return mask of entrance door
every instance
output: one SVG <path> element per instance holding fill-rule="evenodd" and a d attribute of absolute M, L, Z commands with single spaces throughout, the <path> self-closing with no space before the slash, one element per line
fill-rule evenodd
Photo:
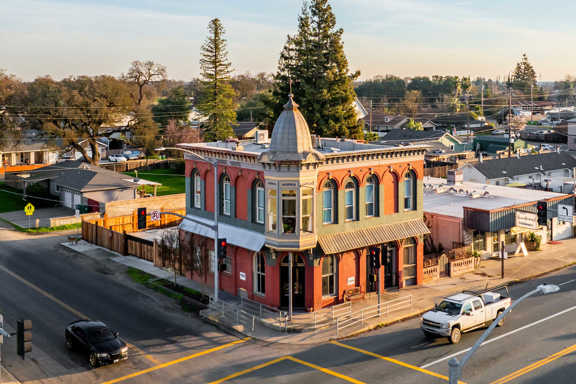
<path fill-rule="evenodd" d="M 295 254 L 293 257 L 293 271 L 292 275 L 293 289 L 293 308 L 305 308 L 305 265 L 301 256 Z M 285 256 L 280 266 L 281 306 L 287 308 L 289 304 L 289 256 Z"/>
<path fill-rule="evenodd" d="M 382 250 L 386 252 L 384 259 L 384 268 L 385 280 L 384 285 L 385 289 L 393 289 L 399 287 L 398 283 L 397 274 L 397 251 L 394 243 L 388 243 Z"/>
<path fill-rule="evenodd" d="M 377 270 L 373 268 L 370 262 L 370 257 L 369 252 L 367 252 L 366 259 L 366 291 L 369 292 L 376 292 L 377 290 Z"/>

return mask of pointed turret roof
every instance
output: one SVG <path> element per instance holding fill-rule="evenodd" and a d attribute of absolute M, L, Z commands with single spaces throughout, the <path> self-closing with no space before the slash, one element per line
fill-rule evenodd
<path fill-rule="evenodd" d="M 304 117 L 298 108 L 298 104 L 293 99 L 293 95 L 290 93 L 288 102 L 284 105 L 284 109 L 278 118 L 273 128 L 270 148 L 266 153 L 266 158 L 273 161 L 304 161 L 308 159 L 310 155 L 314 155 L 314 160 L 317 160 L 323 156 L 313 148 L 312 142 L 308 125 Z"/>

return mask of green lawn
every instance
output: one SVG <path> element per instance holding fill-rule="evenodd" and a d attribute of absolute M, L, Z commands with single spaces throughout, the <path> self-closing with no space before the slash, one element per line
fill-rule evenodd
<path fill-rule="evenodd" d="M 181 171 L 170 169 L 153 169 L 151 170 L 144 170 L 138 171 L 138 177 L 147 180 L 160 183 L 163 185 L 158 187 L 157 194 L 158 196 L 182 193 L 185 193 L 185 178 Z M 146 186 L 147 193 L 152 193 L 154 188 L 150 186 Z M 134 177 L 136 172 L 126 172 L 126 174 Z"/>
<path fill-rule="evenodd" d="M 22 196 L 11 193 L 4 191 L 7 189 L 4 184 L 5 183 L 0 183 L 0 213 L 21 210 L 23 210 L 26 203 L 22 198 Z"/>

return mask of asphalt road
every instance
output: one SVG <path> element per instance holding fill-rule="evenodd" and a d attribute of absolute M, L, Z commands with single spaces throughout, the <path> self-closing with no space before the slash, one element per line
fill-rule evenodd
<path fill-rule="evenodd" d="M 252 340 L 241 340 L 225 334 L 202 322 L 193 316 L 181 313 L 166 299 L 128 281 L 121 267 L 112 262 L 98 261 L 74 254 L 59 247 L 62 238 L 29 236 L 0 230 L 0 307 L 8 321 L 8 326 L 14 327 L 17 318 L 31 318 L 34 325 L 34 350 L 30 358 L 24 361 L 15 356 L 14 339 L 8 342 L 4 354 L 8 369 L 24 382 L 69 383 L 194 383 L 215 382 L 238 383 L 440 383 L 446 381 L 448 359 L 455 354 L 459 359 L 481 334 L 482 330 L 466 334 L 459 345 L 451 345 L 441 338 L 432 342 L 425 340 L 419 329 L 419 319 L 414 319 L 337 343 L 306 346 L 272 345 Z M 535 281 L 513 286 L 511 290 L 514 299 L 543 282 L 562 284 L 560 292 L 549 296 L 529 298 L 507 317 L 505 325 L 495 330 L 487 343 L 472 358 L 464 368 L 462 380 L 471 383 L 576 383 L 576 269 L 568 269 Z M 126 362 L 90 371 L 84 358 L 66 351 L 63 344 L 63 329 L 66 323 L 82 316 L 103 320 L 118 330 L 131 345 L 131 358 Z"/>

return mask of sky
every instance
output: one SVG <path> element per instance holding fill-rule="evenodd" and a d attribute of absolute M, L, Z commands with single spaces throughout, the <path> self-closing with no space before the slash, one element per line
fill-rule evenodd
<path fill-rule="evenodd" d="M 237 74 L 265 72 L 274 72 L 287 35 L 295 33 L 303 0 L 3 0 L 0 15 L 0 68 L 24 80 L 46 75 L 59 79 L 67 76 L 109 74 L 116 76 L 126 72 L 133 60 L 152 60 L 167 67 L 169 79 L 189 80 L 198 76 L 200 48 L 207 35 L 207 24 L 211 18 L 219 17 L 225 28 L 230 59 Z M 344 28 L 343 40 L 351 71 L 360 70 L 362 79 L 389 74 L 405 77 L 440 75 L 452 75 L 493 78 L 506 76 L 525 51 L 542 81 L 560 80 L 568 74 L 576 75 L 576 24 L 572 20 L 576 10 L 576 0 L 559 0 L 549 3 L 532 0 L 331 0 L 338 27 Z"/>

